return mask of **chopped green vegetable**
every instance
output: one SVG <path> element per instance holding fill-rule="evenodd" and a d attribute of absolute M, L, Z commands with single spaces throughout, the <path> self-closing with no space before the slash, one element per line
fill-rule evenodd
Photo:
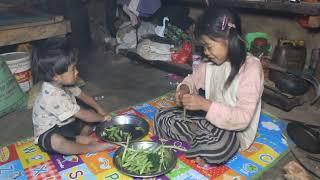
<path fill-rule="evenodd" d="M 125 132 L 120 128 L 116 126 L 110 128 L 106 128 L 101 134 L 101 136 L 106 138 L 115 142 L 120 142 L 124 141 L 128 138 L 130 139 L 132 138 L 130 133 L 126 132 Z"/>
<path fill-rule="evenodd" d="M 164 170 L 168 167 L 168 163 L 165 159 L 169 159 L 169 154 L 164 145 L 160 145 L 160 147 L 154 150 L 142 149 L 136 150 L 127 147 L 128 143 L 128 141 L 127 140 L 127 145 L 124 146 L 125 148 L 124 152 L 117 157 L 117 161 L 120 165 L 120 166 L 124 168 L 128 171 L 132 173 L 142 175 L 149 174 L 157 172 Z"/>
<path fill-rule="evenodd" d="M 140 131 L 144 131 L 142 127 L 138 126 L 137 127 L 136 125 L 135 130 Z"/>

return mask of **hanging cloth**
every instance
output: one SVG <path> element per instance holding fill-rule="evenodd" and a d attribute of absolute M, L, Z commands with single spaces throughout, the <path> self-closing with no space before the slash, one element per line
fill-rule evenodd
<path fill-rule="evenodd" d="M 128 3 L 128 8 L 131 12 L 137 16 L 139 16 L 139 12 L 136 10 L 138 10 L 138 6 L 140 2 L 140 0 L 131 0 L 129 4 Z"/>
<path fill-rule="evenodd" d="M 139 5 L 138 3 L 137 11 L 139 12 L 139 16 L 148 17 L 154 14 L 161 6 L 161 1 L 159 0 L 140 0 Z"/>

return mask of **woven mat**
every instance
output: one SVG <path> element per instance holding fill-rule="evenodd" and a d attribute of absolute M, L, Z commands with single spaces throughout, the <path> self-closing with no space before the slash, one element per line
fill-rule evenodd
<path fill-rule="evenodd" d="M 57 155 L 50 155 L 41 151 L 30 139 L 20 141 L 0 149 L 0 179 L 97 179 L 133 179 L 124 175 L 117 171 L 111 160 L 117 147 L 115 147 L 103 152 L 69 156 Z M 177 164 L 174 170 L 155 179 L 178 179 L 176 180 L 188 179 L 251 179 L 259 177 L 259 175 L 273 165 L 288 152 L 288 147 L 287 142 L 283 135 L 286 127 L 285 123 L 269 114 L 261 113 L 257 137 L 251 148 L 245 151 L 238 152 L 233 158 L 223 165 L 203 168 L 196 165 L 194 161 L 186 158 L 182 152 L 177 151 L 178 159 Z M 126 114 L 135 114 L 147 120 L 151 128 L 153 123 L 153 118 L 159 108 L 165 108 L 175 106 L 172 92 L 168 94 L 144 103 L 112 113 L 113 115 Z M 190 148 L 188 145 L 179 141 L 171 140 L 164 143 L 186 148 Z M 143 140 L 150 140 L 157 141 L 157 137 L 152 132 L 152 127 L 149 133 Z"/>

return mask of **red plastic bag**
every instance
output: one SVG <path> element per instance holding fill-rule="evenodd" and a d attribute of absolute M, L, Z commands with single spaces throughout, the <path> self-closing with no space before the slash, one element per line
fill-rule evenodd
<path fill-rule="evenodd" d="M 181 64 L 185 64 L 190 60 L 192 59 L 192 52 L 191 45 L 188 43 L 184 43 L 182 48 L 177 52 L 172 53 L 171 56 L 171 60 L 176 63 Z"/>

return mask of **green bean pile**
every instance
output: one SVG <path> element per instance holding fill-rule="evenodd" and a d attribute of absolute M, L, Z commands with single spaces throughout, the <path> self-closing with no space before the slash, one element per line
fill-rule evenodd
<path fill-rule="evenodd" d="M 163 145 L 160 145 L 157 149 L 153 150 L 143 149 L 135 150 L 131 148 L 126 147 L 123 153 L 118 156 L 117 160 L 121 167 L 127 170 L 128 172 L 141 175 L 147 175 L 153 173 L 160 172 L 168 167 L 168 162 L 165 160 L 169 158 L 169 153 Z"/>
<path fill-rule="evenodd" d="M 115 127 L 107 128 L 101 133 L 101 136 L 109 140 L 111 140 L 115 142 L 122 142 L 126 140 L 127 138 L 131 139 L 131 137 L 130 133 L 126 132 L 125 132 L 120 128 L 116 126 L 113 126 Z"/>

